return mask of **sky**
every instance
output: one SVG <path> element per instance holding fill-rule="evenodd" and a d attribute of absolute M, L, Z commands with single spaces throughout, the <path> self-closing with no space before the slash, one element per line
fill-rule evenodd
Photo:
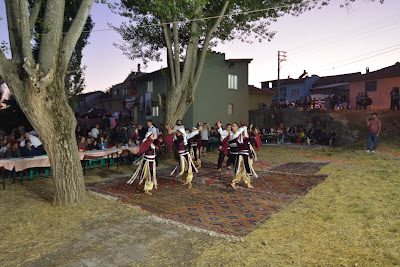
<path fill-rule="evenodd" d="M 266 41 L 261 42 L 255 41 L 251 44 L 234 41 L 218 45 L 212 50 L 226 54 L 226 59 L 250 58 L 254 59 L 249 65 L 249 84 L 260 87 L 261 81 L 277 80 L 277 59 L 278 51 L 287 51 L 287 61 L 281 63 L 281 79 L 289 77 L 297 78 L 306 70 L 309 75 L 327 76 L 355 72 L 365 73 L 366 67 L 372 71 L 392 65 L 400 60 L 400 0 L 385 0 L 383 5 L 378 1 L 358 0 L 346 8 L 339 7 L 346 0 L 332 0 L 327 7 L 306 12 L 297 17 L 288 15 L 281 18 L 270 26 L 270 31 L 275 31 L 276 35 L 270 42 Z M 141 72 L 151 72 L 167 66 L 166 61 L 160 62 L 151 62 L 145 67 L 140 60 L 129 60 L 113 43 L 123 43 L 122 39 L 119 34 L 109 28 L 108 23 L 119 25 L 124 19 L 110 11 L 106 5 L 94 3 L 91 12 L 95 27 L 89 39 L 90 43 L 84 48 L 82 64 L 86 66 L 85 77 L 87 86 L 84 92 L 105 90 L 115 84 L 122 83 L 131 71 L 137 71 L 137 64 L 141 63 Z M 0 41 L 8 41 L 6 19 L 0 20 Z M 0 17 L 5 18 L 4 0 L 0 0 Z"/>

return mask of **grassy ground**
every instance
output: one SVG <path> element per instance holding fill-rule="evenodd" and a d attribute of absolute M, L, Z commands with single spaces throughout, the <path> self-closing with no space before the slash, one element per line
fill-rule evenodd
<path fill-rule="evenodd" d="M 231 266 L 344 265 L 376 265 L 387 266 L 400 264 L 400 251 L 397 246 L 400 242 L 400 178 L 398 153 L 400 149 L 398 140 L 391 138 L 382 142 L 378 150 L 385 153 L 366 153 L 364 143 L 359 143 L 348 147 L 313 149 L 305 147 L 290 147 L 264 146 L 259 153 L 260 160 L 272 162 L 276 164 L 293 161 L 329 161 L 333 163 L 321 169 L 321 173 L 328 173 L 329 177 L 305 196 L 289 205 L 273 216 L 258 229 L 244 238 L 244 243 L 235 243 L 220 240 L 211 244 L 198 241 L 194 238 L 192 246 L 188 248 L 190 259 L 186 258 L 190 266 Z M 7 191 L 0 191 L 0 266 L 18 266 L 39 258 L 43 255 L 57 251 L 65 244 L 84 234 L 86 226 L 97 218 L 111 211 L 126 216 L 126 212 L 145 212 L 131 209 L 121 203 L 96 197 L 90 195 L 87 203 L 66 207 L 52 207 L 53 182 L 49 179 L 39 179 L 27 183 L 23 186 L 7 184 Z M 177 262 L 175 253 L 183 253 L 172 249 L 169 240 L 154 245 L 155 253 L 144 266 L 185 265 L 185 262 Z M 133 172 L 125 166 L 117 171 L 116 168 L 89 172 L 85 178 L 87 182 L 99 181 L 105 176 L 117 176 Z M 210 153 L 205 157 L 216 162 L 217 153 Z M 163 165 L 170 166 L 174 160 L 170 160 Z"/>

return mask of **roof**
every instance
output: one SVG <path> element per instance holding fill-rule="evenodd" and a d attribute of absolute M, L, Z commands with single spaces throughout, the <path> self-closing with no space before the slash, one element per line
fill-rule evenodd
<path fill-rule="evenodd" d="M 306 77 L 304 78 L 296 79 L 288 78 L 290 79 L 281 80 L 280 84 L 281 86 L 283 85 L 296 84 L 303 83 L 310 77 Z"/>
<path fill-rule="evenodd" d="M 338 83 L 325 85 L 317 87 L 315 87 L 311 89 L 310 90 L 312 91 L 317 89 L 321 89 L 332 88 L 339 87 L 344 85 L 348 85 L 349 83 L 350 82 L 346 82 L 342 83 Z"/>
<path fill-rule="evenodd" d="M 383 68 L 376 71 L 370 72 L 367 73 L 353 79 L 350 81 L 361 81 L 374 79 L 383 78 L 400 76 L 400 62 L 396 62 L 394 65 Z"/>
<path fill-rule="evenodd" d="M 313 85 L 314 88 L 327 85 L 341 83 L 349 82 L 350 80 L 359 76 L 361 76 L 361 72 L 357 72 L 355 73 L 351 73 L 338 75 L 328 76 L 324 76 L 319 78 Z"/>
<path fill-rule="evenodd" d="M 104 94 L 104 92 L 100 91 L 94 91 L 92 92 L 86 93 L 82 93 L 78 95 L 78 98 L 83 98 L 93 94 L 99 94 L 97 93 Z"/>
<path fill-rule="evenodd" d="M 229 59 L 225 61 L 232 62 L 245 62 L 249 63 L 254 59 Z"/>
<path fill-rule="evenodd" d="M 276 93 L 274 91 L 263 89 L 258 88 L 252 85 L 248 85 L 249 94 L 250 93 L 254 93 L 268 95 L 275 95 Z"/>

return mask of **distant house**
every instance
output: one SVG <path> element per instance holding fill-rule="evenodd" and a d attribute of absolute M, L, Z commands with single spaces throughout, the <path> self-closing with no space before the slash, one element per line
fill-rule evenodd
<path fill-rule="evenodd" d="M 373 109 L 389 109 L 391 103 L 390 93 L 394 87 L 400 87 L 400 64 L 398 61 L 396 64 L 371 72 L 367 69 L 366 73 L 355 78 L 350 81 L 350 87 L 349 91 L 350 97 L 350 102 L 353 107 L 355 107 L 356 96 L 360 93 L 368 94 L 372 98 L 373 102 Z"/>
<path fill-rule="evenodd" d="M 326 97 L 335 95 L 340 96 L 344 96 L 349 97 L 350 80 L 355 78 L 361 75 L 361 71 L 356 73 L 342 74 L 343 75 L 325 76 L 321 77 L 315 82 L 310 90 L 312 98 L 316 98 L 317 100 L 326 98 Z"/>
<path fill-rule="evenodd" d="M 274 91 L 263 89 L 258 88 L 252 85 L 249 85 L 248 88 L 249 95 L 248 96 L 249 103 L 248 108 L 250 110 L 258 110 L 262 109 L 262 105 L 265 104 L 268 109 L 269 109 L 272 103 L 272 97 L 276 94 Z"/>
<path fill-rule="evenodd" d="M 194 101 L 182 119 L 185 126 L 190 127 L 194 126 L 200 122 L 208 122 L 212 125 L 219 120 L 225 123 L 234 121 L 238 122 L 242 121 L 248 123 L 248 65 L 253 59 L 225 59 L 225 54 L 221 53 L 209 52 L 206 57 L 202 74 L 194 96 Z M 140 101 L 134 104 L 134 109 L 137 110 L 137 123 L 144 124 L 147 118 L 151 118 L 156 125 L 163 123 L 163 115 L 160 104 L 160 97 L 167 94 L 169 79 L 167 69 L 163 69 L 135 79 L 137 86 L 137 97 Z"/>
<path fill-rule="evenodd" d="M 303 77 L 296 79 L 289 78 L 280 80 L 280 100 L 288 100 L 289 102 L 293 101 L 300 100 L 305 96 L 312 95 L 310 90 L 315 82 L 320 78 L 316 75 L 312 75 L 311 77 Z M 261 81 L 262 89 L 267 89 L 273 91 L 277 93 L 278 89 L 278 82 L 279 81 L 275 80 L 268 81 L 262 82 Z M 273 96 L 272 101 L 276 101 L 276 96 Z"/>
<path fill-rule="evenodd" d="M 92 109 L 95 104 L 104 96 L 104 92 L 98 91 L 94 91 L 96 92 L 92 92 L 84 94 L 79 94 L 77 97 L 77 102 L 74 111 L 75 114 L 82 115 L 88 111 L 88 110 Z"/>
<path fill-rule="evenodd" d="M 136 79 L 147 74 L 140 72 L 140 65 L 138 65 L 138 72 L 131 72 L 125 80 L 121 83 L 112 86 L 109 92 L 102 97 L 93 107 L 94 108 L 105 109 L 112 114 L 116 112 L 121 112 L 125 110 L 129 110 L 133 105 L 133 103 L 138 103 L 137 94 L 137 88 Z M 132 112 L 128 115 L 131 116 Z"/>

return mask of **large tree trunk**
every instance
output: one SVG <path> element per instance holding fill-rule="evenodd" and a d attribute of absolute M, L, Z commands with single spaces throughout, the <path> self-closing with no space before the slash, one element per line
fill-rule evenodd
<path fill-rule="evenodd" d="M 16 96 L 18 102 L 32 125 L 39 134 L 45 149 L 49 157 L 53 173 L 53 179 L 55 188 L 57 205 L 64 205 L 76 202 L 83 202 L 86 198 L 86 191 L 84 183 L 84 178 L 75 136 L 76 119 L 72 110 L 68 104 L 64 90 L 64 75 L 57 75 L 52 82 L 47 87 L 40 90 L 32 84 L 30 79 L 23 79 L 24 90 L 18 90 L 21 88 L 15 88 L 13 83 L 9 84 L 10 89 Z"/>

